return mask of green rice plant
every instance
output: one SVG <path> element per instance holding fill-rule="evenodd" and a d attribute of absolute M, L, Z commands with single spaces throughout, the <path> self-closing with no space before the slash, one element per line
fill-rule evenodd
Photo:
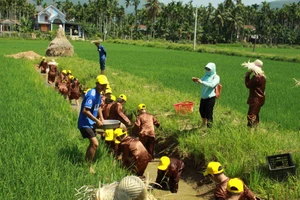
<path fill-rule="evenodd" d="M 91 184 L 98 185 L 98 182 L 109 183 L 115 180 L 119 180 L 127 173 L 121 169 L 118 164 L 114 164 L 114 159 L 109 155 L 104 143 L 100 140 L 100 147 L 97 152 L 96 159 L 95 168 L 98 173 L 95 175 L 88 174 L 88 167 L 84 165 L 84 155 L 88 144 L 88 140 L 82 140 L 79 132 L 76 127 L 78 114 L 70 109 L 69 103 L 59 95 L 51 87 L 46 87 L 44 81 L 34 67 L 32 61 L 28 61 L 23 59 L 17 60 L 10 58 L 1 57 L 1 69 L 7 73 L 0 73 L 1 83 L 0 87 L 2 94 L 0 98 L 1 136 L 1 150 L 2 154 L 0 164 L 1 185 L 0 194 L 0 199 L 74 199 L 75 188 Z M 102 163 L 106 163 L 104 167 Z"/>
<path fill-rule="evenodd" d="M 295 113 L 298 109 L 295 99 L 298 95 L 297 88 L 293 88 L 294 84 L 293 79 L 297 70 L 297 64 L 278 61 L 264 60 L 264 67 L 267 77 L 267 100 L 261 112 L 261 126 L 252 134 L 246 127 L 247 100 L 248 92 L 244 85 L 244 77 L 245 70 L 239 65 L 251 57 L 240 57 L 162 49 L 112 43 L 103 43 L 108 53 L 107 68 L 106 73 L 115 95 L 126 94 L 128 98 L 125 108 L 128 113 L 136 113 L 138 103 L 145 103 L 149 112 L 157 116 L 162 125 L 162 130 L 157 131 L 158 137 L 174 137 L 179 144 L 179 151 L 188 155 L 194 155 L 196 164 L 203 166 L 209 161 L 218 160 L 224 165 L 226 174 L 243 178 L 253 191 L 271 199 L 299 199 L 299 167 L 293 183 L 282 183 L 271 180 L 268 176 L 267 171 L 266 156 L 288 152 L 292 153 L 296 163 L 300 160 L 298 142 L 299 138 L 298 123 Z M 0 121 L 1 130 L 4 134 L 2 141 L 8 145 L 1 146 L 4 152 L 11 147 L 15 139 L 18 143 L 17 148 L 10 150 L 11 154 L 1 161 L 0 168 L 1 175 L 9 182 L 2 187 L 9 190 L 5 194 L 4 199 L 14 198 L 19 195 L 30 197 L 33 193 L 37 199 L 45 198 L 45 194 L 51 193 L 50 198 L 56 199 L 56 194 L 63 190 L 67 193 L 63 198 L 68 199 L 72 193 L 72 189 L 82 185 L 90 184 L 97 185 L 99 181 L 108 182 L 119 178 L 126 173 L 113 163 L 113 159 L 107 153 L 101 142 L 97 153 L 96 170 L 100 170 L 99 176 L 87 176 L 83 162 L 85 149 L 89 143 L 85 140 L 80 140 L 81 136 L 76 127 L 77 114 L 71 111 L 68 103 L 51 89 L 47 88 L 33 66 L 37 61 L 14 60 L 10 58 L 0 57 L 3 69 L 9 76 L 0 73 L 1 83 L 0 88 L 4 95 L 0 97 L 1 112 L 0 117 L 6 121 Z M 197 127 L 200 122 L 200 117 L 198 112 L 200 91 L 201 87 L 190 80 L 192 76 L 202 77 L 205 64 L 211 61 L 217 63 L 217 71 L 220 76 L 223 87 L 221 98 L 216 101 L 213 129 L 202 132 Z M 70 58 L 56 58 L 60 69 L 71 69 L 74 75 L 90 87 L 94 87 L 94 79 L 99 73 L 98 53 L 93 44 L 82 42 L 72 42 L 75 49 L 75 55 Z M 24 41 L 9 41 L 15 49 L 1 49 L 0 55 L 16 53 L 30 49 L 43 55 L 47 41 L 34 42 Z M 186 115 L 175 114 L 174 104 L 186 100 L 194 101 L 194 112 Z M 41 178 L 34 179 L 36 174 L 32 172 L 28 161 L 33 162 Z M 6 170 L 3 163 L 7 163 L 13 167 Z M 16 99 L 11 90 L 20 92 Z M 40 144 L 44 150 L 38 154 L 34 153 L 40 149 Z M 55 186 L 56 190 L 46 193 L 50 188 Z M 20 174 L 24 166 L 26 168 L 25 173 Z M 20 84 L 26 89 L 20 90 Z M 29 194 L 31 187 L 35 189 Z M 104 167 L 101 163 L 108 163 Z M 14 133 L 12 138 L 9 133 Z M 47 180 L 46 185 L 42 180 Z M 67 177 L 63 181 L 61 177 Z M 16 188 L 22 188 L 19 192 Z M 71 179 L 76 176 L 76 180 Z M 11 156 L 15 154 L 20 156 Z"/>

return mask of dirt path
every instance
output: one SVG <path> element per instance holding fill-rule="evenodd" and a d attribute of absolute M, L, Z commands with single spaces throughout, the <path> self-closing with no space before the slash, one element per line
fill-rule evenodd
<path fill-rule="evenodd" d="M 199 181 L 204 178 L 196 170 L 186 166 L 182 174 L 182 178 L 180 179 L 178 193 L 174 194 L 169 191 L 154 189 L 153 192 L 154 196 L 159 200 L 207 200 L 212 199 L 212 191 L 215 185 L 211 184 L 206 184 L 199 186 Z M 154 162 L 150 162 L 144 174 L 145 176 L 149 176 L 149 182 L 155 182 L 157 174 L 157 168 L 159 161 L 157 157 Z M 71 109 L 79 112 L 80 106 L 76 106 L 75 101 L 72 101 L 71 105 Z M 41 74 L 46 86 L 50 86 L 47 82 L 47 74 Z M 79 101 L 79 105 L 81 105 L 82 100 L 80 97 Z M 36 70 L 40 73 L 39 69 Z"/>

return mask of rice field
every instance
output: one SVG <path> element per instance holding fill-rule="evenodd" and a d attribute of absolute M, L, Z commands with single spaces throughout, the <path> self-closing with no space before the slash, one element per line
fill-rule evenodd
<path fill-rule="evenodd" d="M 158 130 L 158 137 L 174 136 L 178 141 L 180 152 L 184 155 L 195 155 L 195 165 L 204 166 L 203 154 L 206 161 L 217 160 L 223 164 L 227 175 L 241 177 L 254 192 L 265 199 L 300 199 L 299 168 L 297 164 L 300 160 L 299 151 L 299 88 L 295 88 L 293 78 L 300 79 L 299 64 L 287 62 L 264 60 L 264 69 L 267 77 L 266 102 L 261 111 L 261 127 L 252 135 L 246 127 L 246 114 L 248 107 L 246 103 L 248 92 L 244 84 L 245 69 L 241 67 L 241 63 L 255 58 L 219 55 L 109 43 L 103 43 L 108 55 L 106 72 L 115 95 L 122 93 L 127 94 L 128 102 L 125 107 L 128 112 L 135 113 L 138 103 L 145 103 L 149 111 L 157 116 L 162 125 L 162 130 Z M 69 103 L 51 89 L 47 88 L 33 66 L 40 60 L 13 59 L 2 56 L 31 50 L 43 56 L 49 41 L 0 40 L 0 52 L 1 82 L 0 87 L 2 94 L 0 98 L 1 113 L 0 130 L 2 136 L 0 149 L 4 152 L 0 162 L 1 184 L 0 199 L 15 199 L 21 196 L 25 199 L 74 199 L 75 189 L 85 185 L 96 185 L 100 182 L 108 182 L 119 179 L 126 173 L 113 164 L 113 159 L 109 156 L 104 148 L 100 148 L 97 155 L 96 169 L 101 172 L 96 176 L 89 175 L 82 163 L 87 142 L 80 139 L 80 134 L 76 127 L 77 113 L 71 110 Z M 214 128 L 203 134 L 196 128 L 200 120 L 198 111 L 200 87 L 191 81 L 192 76 L 201 77 L 204 73 L 203 66 L 209 62 L 215 62 L 223 87 L 221 97 L 216 104 Z M 68 69 L 89 87 L 94 87 L 94 79 L 99 72 L 98 54 L 94 45 L 87 42 L 73 42 L 76 55 L 71 58 L 56 58 L 60 69 Z M 265 156 L 291 152 L 296 166 L 296 175 L 283 182 L 273 181 L 269 176 Z M 194 112 L 187 115 L 176 115 L 173 104 L 187 100 L 195 102 Z"/>

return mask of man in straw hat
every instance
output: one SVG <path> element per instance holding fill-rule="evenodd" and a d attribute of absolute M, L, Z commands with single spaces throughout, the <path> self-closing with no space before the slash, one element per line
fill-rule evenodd
<path fill-rule="evenodd" d="M 83 138 L 89 139 L 90 143 L 87 149 L 85 158 L 89 165 L 90 172 L 95 174 L 95 170 L 92 167 L 92 162 L 94 158 L 98 145 L 98 140 L 96 136 L 96 127 L 102 127 L 104 120 L 102 115 L 101 104 L 102 104 L 101 97 L 101 93 L 106 87 L 108 83 L 108 78 L 104 75 L 99 75 L 96 79 L 96 87 L 88 91 L 84 97 L 82 101 L 80 112 L 78 120 L 78 128 L 80 131 Z"/>
<path fill-rule="evenodd" d="M 151 156 L 141 142 L 136 138 L 131 137 L 127 135 L 127 133 L 124 129 L 118 128 L 115 131 L 117 143 L 119 140 L 120 144 L 118 146 L 118 150 L 117 155 L 119 159 L 122 159 L 123 165 L 123 166 L 128 168 L 132 170 L 137 176 L 143 177 L 144 172 L 147 167 L 149 161 L 151 161 Z"/>
<path fill-rule="evenodd" d="M 178 185 L 181 174 L 184 167 L 184 163 L 180 160 L 174 158 L 170 158 L 166 156 L 162 156 L 160 159 L 160 162 L 158 166 L 156 182 L 158 184 L 159 184 L 163 189 L 165 185 L 164 184 L 167 179 L 168 179 L 168 184 L 169 188 L 172 193 L 177 193 L 178 189 Z M 159 186 L 154 186 L 157 188 L 159 188 Z"/>
<path fill-rule="evenodd" d="M 261 108 L 264 104 L 265 100 L 265 96 L 266 78 L 263 70 L 262 69 L 263 63 L 262 61 L 257 59 L 253 62 L 244 63 L 242 64 L 243 66 L 248 68 L 249 71 L 246 73 L 245 78 L 245 84 L 246 86 L 249 90 L 249 94 L 248 98 L 247 103 L 249 107 L 247 115 L 247 122 L 248 120 L 247 126 L 253 131 L 255 127 L 259 124 L 259 113 Z M 251 78 L 250 76 L 253 72 L 253 76 Z"/>
<path fill-rule="evenodd" d="M 205 176 L 209 175 L 216 184 L 215 197 L 216 200 L 226 200 L 228 196 L 227 188 L 228 182 L 231 179 L 224 174 L 224 170 L 222 166 L 219 162 L 209 162 L 205 171 L 203 175 Z M 244 189 L 241 195 L 242 199 L 241 197 L 240 200 L 257 200 L 260 198 L 257 198 L 251 190 L 244 184 L 243 187 Z"/>

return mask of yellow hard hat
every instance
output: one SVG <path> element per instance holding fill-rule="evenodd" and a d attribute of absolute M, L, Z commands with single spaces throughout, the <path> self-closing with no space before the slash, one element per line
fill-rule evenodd
<path fill-rule="evenodd" d="M 112 89 L 110 88 L 106 88 L 105 93 L 106 94 L 112 94 Z"/>
<path fill-rule="evenodd" d="M 84 91 L 85 94 L 90 90 L 92 89 L 90 88 L 88 88 L 85 90 Z"/>
<path fill-rule="evenodd" d="M 106 76 L 104 75 L 98 75 L 96 79 L 96 82 L 102 85 L 108 84 L 108 80 Z"/>
<path fill-rule="evenodd" d="M 229 180 L 227 184 L 227 191 L 231 192 L 232 193 L 239 194 L 243 192 L 244 190 L 244 184 L 242 180 L 238 178 L 233 178 Z"/>
<path fill-rule="evenodd" d="M 62 70 L 62 73 L 67 74 L 67 71 L 66 70 Z"/>
<path fill-rule="evenodd" d="M 120 144 L 120 141 L 117 139 L 116 138 L 125 134 L 127 137 L 127 132 L 122 130 L 122 128 L 118 128 L 114 130 L 115 144 Z"/>
<path fill-rule="evenodd" d="M 45 57 L 42 57 L 42 59 L 45 59 Z"/>
<path fill-rule="evenodd" d="M 116 97 L 114 95 L 110 95 L 110 99 L 114 101 L 116 101 Z"/>
<path fill-rule="evenodd" d="M 219 162 L 209 162 L 205 172 L 204 171 L 204 176 L 208 175 L 209 174 L 211 175 L 218 174 L 222 173 L 224 170 Z"/>
<path fill-rule="evenodd" d="M 69 78 L 71 79 L 69 80 L 73 80 L 75 77 L 71 75 Z"/>
<path fill-rule="evenodd" d="M 146 109 L 146 105 L 142 103 L 138 105 L 138 110 L 140 111 L 141 110 L 145 110 Z"/>
<path fill-rule="evenodd" d="M 158 169 L 161 170 L 165 171 L 169 166 L 170 164 L 170 158 L 166 156 L 164 156 L 160 158 L 160 162 L 158 166 Z"/>
<path fill-rule="evenodd" d="M 125 101 L 127 101 L 127 99 L 126 95 L 122 94 L 120 94 L 119 97 L 120 98 L 124 100 Z"/>
<path fill-rule="evenodd" d="M 72 73 L 71 70 L 67 70 L 67 73 L 71 74 Z"/>
<path fill-rule="evenodd" d="M 126 131 L 124 131 L 120 128 L 116 128 L 114 131 L 115 136 L 118 137 L 123 135 L 126 134 Z"/>
<path fill-rule="evenodd" d="M 113 141 L 114 139 L 114 130 L 112 129 L 106 129 L 105 132 L 105 140 L 108 141 Z"/>

